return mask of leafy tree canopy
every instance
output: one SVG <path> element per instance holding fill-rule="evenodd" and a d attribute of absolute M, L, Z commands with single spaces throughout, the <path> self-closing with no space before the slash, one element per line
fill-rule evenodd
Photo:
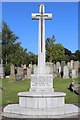
<path fill-rule="evenodd" d="M 32 62 L 37 63 L 35 62 L 36 56 L 35 54 L 30 54 L 29 56 L 27 49 L 25 49 L 22 47 L 20 42 L 18 42 L 16 41 L 20 38 L 14 34 L 12 30 L 11 32 L 11 30 L 7 24 L 7 22 L 6 24 L 3 20 L 2 25 L 2 44 L 3 58 L 4 64 L 10 64 L 11 63 L 17 66 L 20 66 L 22 64 L 26 64 L 27 65 Z"/>
<path fill-rule="evenodd" d="M 46 41 L 46 61 L 50 62 L 54 62 L 63 60 L 64 56 L 64 47 L 60 44 L 54 44 L 55 40 L 55 36 L 53 34 L 52 38 L 48 38 Z"/>

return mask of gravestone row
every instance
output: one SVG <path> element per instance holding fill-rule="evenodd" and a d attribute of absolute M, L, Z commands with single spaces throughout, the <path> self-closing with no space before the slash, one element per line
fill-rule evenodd
<path fill-rule="evenodd" d="M 61 61 L 61 63 L 59 62 L 54 63 L 56 64 L 48 62 L 46 64 L 46 74 L 53 74 L 53 76 L 54 78 L 58 76 L 58 77 L 69 78 L 69 77 L 73 78 L 77 78 L 79 76 L 80 62 L 79 61 L 75 61 L 71 60 L 70 62 L 65 63 L 65 61 Z M 29 64 L 29 65 L 27 68 L 26 65 L 21 65 L 21 67 L 16 67 L 12 64 L 11 63 L 10 72 L 10 78 L 15 78 L 16 76 L 20 76 L 18 77 L 22 76 L 22 77 L 30 79 L 31 74 L 36 74 L 37 72 L 37 65 L 33 64 L 35 65 Z M 4 68 L 1 60 L 0 69 L 0 78 L 4 78 L 5 75 Z"/>
<path fill-rule="evenodd" d="M 57 76 L 65 78 L 71 78 L 69 77 L 73 78 L 77 78 L 79 76 L 80 62 L 79 61 L 75 61 L 71 60 L 70 62 L 65 63 L 65 61 L 61 61 L 61 63 L 59 62 L 54 63 L 56 64 L 47 62 L 46 65 L 46 73 L 49 74 L 53 74 L 53 77 L 57 77 Z M 37 66 L 34 66 L 34 74 L 38 73 L 37 72 Z"/>
<path fill-rule="evenodd" d="M 30 79 L 30 77 L 33 71 L 31 70 L 33 70 L 32 67 L 33 67 L 30 63 L 28 67 L 25 66 L 27 65 L 21 65 L 21 67 L 15 67 L 12 63 L 10 70 L 11 71 L 10 74 L 10 78 L 16 78 L 16 79 L 20 78 L 20 81 L 22 77 L 22 79 L 26 78 Z"/>

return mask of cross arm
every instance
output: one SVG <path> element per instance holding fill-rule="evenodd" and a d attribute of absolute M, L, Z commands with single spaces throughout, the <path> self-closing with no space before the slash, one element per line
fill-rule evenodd
<path fill-rule="evenodd" d="M 32 13 L 32 19 L 34 20 L 38 20 L 42 17 L 46 20 L 51 20 L 52 18 L 52 14 L 48 13 L 43 14 L 37 13 Z"/>
<path fill-rule="evenodd" d="M 40 14 L 36 13 L 32 13 L 32 20 L 38 20 L 40 18 Z"/>
<path fill-rule="evenodd" d="M 46 20 L 51 20 L 52 18 L 52 14 L 50 13 L 46 13 L 45 12 L 44 17 Z"/>

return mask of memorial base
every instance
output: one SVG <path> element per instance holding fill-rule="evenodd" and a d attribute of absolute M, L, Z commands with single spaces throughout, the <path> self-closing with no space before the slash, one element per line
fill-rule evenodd
<path fill-rule="evenodd" d="M 39 92 L 49 92 L 47 93 L 52 92 L 54 91 L 53 84 L 53 75 L 49 74 L 36 74 L 38 75 L 32 74 L 31 77 L 31 82 L 30 91 Z"/>
<path fill-rule="evenodd" d="M 64 98 L 66 94 L 61 92 L 49 92 L 51 93 L 47 92 L 43 93 L 44 92 L 20 92 L 19 94 L 18 92 L 19 100 L 19 104 L 15 104 L 9 105 L 5 107 L 2 115 L 6 117 L 15 118 L 62 118 L 69 117 L 73 116 L 78 115 L 78 107 L 74 105 L 70 104 L 65 104 L 64 101 L 65 101 Z"/>

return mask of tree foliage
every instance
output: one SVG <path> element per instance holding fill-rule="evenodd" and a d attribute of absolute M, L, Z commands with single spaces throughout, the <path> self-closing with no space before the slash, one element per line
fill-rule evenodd
<path fill-rule="evenodd" d="M 69 50 L 67 48 L 63 48 L 65 49 L 65 54 L 64 61 L 68 62 L 68 61 L 72 60 L 76 61 L 80 61 L 80 50 L 76 50 L 76 51 L 77 52 L 73 53 Z"/>
<path fill-rule="evenodd" d="M 75 53 L 76 56 L 79 61 L 80 61 L 80 50 L 77 50 Z"/>
<path fill-rule="evenodd" d="M 71 56 L 71 51 L 66 48 L 64 48 L 65 55 L 70 56 Z"/>
<path fill-rule="evenodd" d="M 33 64 L 37 64 L 38 58 L 38 56 L 31 52 L 27 53 L 29 54 L 31 63 Z"/>
<path fill-rule="evenodd" d="M 7 24 L 7 22 L 6 24 L 3 20 L 2 27 L 2 48 L 3 54 L 2 55 L 4 64 L 10 64 L 11 63 L 17 66 L 20 66 L 22 64 L 26 64 L 27 65 L 32 62 L 36 63 L 35 62 L 36 58 L 36 55 L 34 54 L 28 54 L 28 53 L 27 49 L 25 49 L 22 47 L 20 42 L 18 42 L 16 41 L 20 38 L 14 34 L 12 30 L 11 32 L 11 30 Z"/>
<path fill-rule="evenodd" d="M 51 39 L 49 37 L 46 41 L 46 61 L 50 62 L 54 62 L 63 60 L 64 56 L 64 47 L 60 44 L 54 44 L 55 40 L 55 39 L 54 35 Z"/>

